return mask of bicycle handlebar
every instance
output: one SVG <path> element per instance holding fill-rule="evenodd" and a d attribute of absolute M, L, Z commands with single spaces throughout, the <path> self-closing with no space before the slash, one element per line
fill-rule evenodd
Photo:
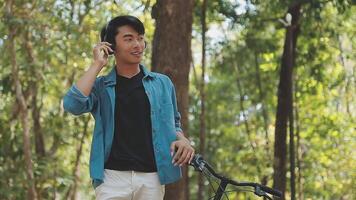
<path fill-rule="evenodd" d="M 196 154 L 192 160 L 190 164 L 192 166 L 198 171 L 202 172 L 206 169 L 213 176 L 221 181 L 221 184 L 223 184 L 223 191 L 220 191 L 220 193 L 223 193 L 227 184 L 231 184 L 237 186 L 249 186 L 254 188 L 254 193 L 259 196 L 265 196 L 269 197 L 265 194 L 267 193 L 271 195 L 276 196 L 280 198 L 282 197 L 282 193 L 279 191 L 263 185 L 257 183 L 249 182 L 238 182 L 220 175 L 217 173 L 215 171 L 208 162 L 205 161 L 201 155 L 197 154 Z"/>

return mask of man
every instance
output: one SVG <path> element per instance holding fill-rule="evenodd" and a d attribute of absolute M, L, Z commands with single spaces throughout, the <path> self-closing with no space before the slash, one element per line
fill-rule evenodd
<path fill-rule="evenodd" d="M 96 45 L 93 50 L 93 61 L 90 67 L 70 89 L 64 97 L 64 106 L 65 110 L 75 115 L 90 112 L 95 119 L 95 124 L 90 156 L 90 172 L 97 199 L 104 200 L 108 199 L 123 200 L 156 200 L 163 199 L 164 193 L 164 185 L 178 181 L 181 177 L 181 166 L 191 161 L 194 155 L 194 150 L 191 146 L 189 140 L 185 138 L 181 128 L 180 115 L 178 111 L 174 86 L 170 79 L 162 74 L 150 72 L 140 63 L 146 46 L 144 38 L 145 30 L 141 21 L 134 16 L 118 16 L 110 21 L 101 31 L 101 42 Z M 107 76 L 96 77 L 108 62 L 108 57 L 112 53 L 115 58 L 116 64 Z"/>

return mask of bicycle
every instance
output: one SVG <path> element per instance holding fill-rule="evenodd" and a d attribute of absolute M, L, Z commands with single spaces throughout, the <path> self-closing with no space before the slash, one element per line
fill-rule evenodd
<path fill-rule="evenodd" d="M 238 187 L 241 186 L 245 186 L 252 187 L 254 188 L 253 192 L 252 190 L 246 190 L 252 192 L 256 195 L 260 197 L 264 197 L 270 200 L 272 200 L 272 199 L 269 195 L 275 196 L 281 198 L 283 194 L 279 191 L 266 186 L 262 185 L 258 183 L 248 182 L 238 182 L 218 174 L 215 171 L 208 162 L 204 160 L 202 156 L 198 154 L 196 154 L 192 160 L 190 164 L 190 165 L 194 167 L 196 171 L 203 173 L 210 181 L 210 177 L 216 178 L 220 180 L 219 186 L 217 191 L 214 190 L 215 195 L 211 198 L 208 199 L 210 199 L 214 198 L 214 200 L 221 200 L 223 195 L 224 195 L 228 198 L 228 197 L 225 191 L 228 184 L 230 184 Z"/>

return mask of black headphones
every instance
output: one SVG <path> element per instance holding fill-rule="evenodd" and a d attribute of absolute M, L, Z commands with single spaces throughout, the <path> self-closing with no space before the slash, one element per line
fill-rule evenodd
<path fill-rule="evenodd" d="M 117 50 L 115 48 L 116 44 L 115 46 L 115 41 L 108 41 L 108 35 L 107 37 L 108 31 L 108 30 L 110 22 L 108 22 L 105 27 L 105 30 L 104 35 L 102 39 L 103 42 L 107 42 L 113 45 L 110 46 L 111 48 L 114 52 L 109 51 L 109 55 L 115 54 L 113 53 Z"/>

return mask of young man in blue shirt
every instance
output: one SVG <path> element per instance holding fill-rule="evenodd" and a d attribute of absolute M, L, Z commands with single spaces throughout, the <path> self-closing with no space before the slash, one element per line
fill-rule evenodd
<path fill-rule="evenodd" d="M 97 199 L 104 200 L 108 199 L 125 200 L 156 200 L 163 199 L 164 193 L 164 185 L 178 181 L 181 177 L 181 166 L 191 161 L 194 155 L 194 151 L 189 141 L 184 135 L 181 128 L 180 115 L 178 111 L 174 86 L 170 79 L 165 75 L 148 71 L 144 66 L 140 64 L 146 45 L 144 38 L 145 30 L 141 21 L 134 16 L 118 16 L 110 21 L 101 31 L 101 42 L 96 45 L 93 50 L 93 62 L 89 68 L 69 90 L 64 97 L 64 106 L 65 110 L 75 115 L 90 112 L 95 119 L 95 124 L 90 155 L 90 172 Z M 108 64 L 108 56 L 114 54 L 116 64 L 108 75 L 97 77 L 98 73 Z"/>

